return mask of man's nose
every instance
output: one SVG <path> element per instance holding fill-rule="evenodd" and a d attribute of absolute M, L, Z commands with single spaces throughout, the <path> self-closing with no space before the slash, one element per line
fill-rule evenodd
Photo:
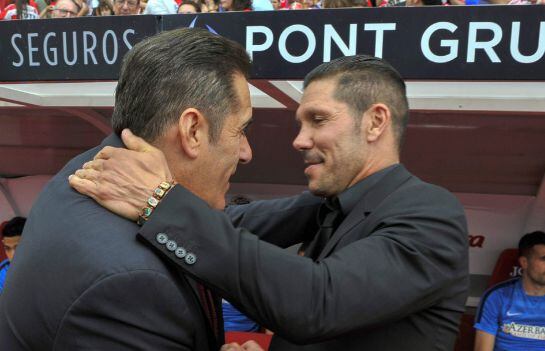
<path fill-rule="evenodd" d="M 292 144 L 295 149 L 299 151 L 311 149 L 312 147 L 312 140 L 308 132 L 305 128 L 301 127 L 298 134 L 297 135 Z"/>
<path fill-rule="evenodd" d="M 252 150 L 248 140 L 246 136 L 244 136 L 242 141 L 241 142 L 239 158 L 239 162 L 243 164 L 246 164 L 250 162 L 252 158 Z"/>

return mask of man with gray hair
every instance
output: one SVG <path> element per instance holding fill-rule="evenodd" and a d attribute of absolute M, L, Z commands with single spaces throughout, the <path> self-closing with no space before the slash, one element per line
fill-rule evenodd
<path fill-rule="evenodd" d="M 119 136 L 123 128 L 129 128 L 166 154 L 172 177 L 165 174 L 165 181 L 157 184 L 154 194 L 148 201 L 150 206 L 156 205 L 175 182 L 200 198 L 210 207 L 223 209 L 230 178 L 239 163 L 249 162 L 253 156 L 244 131 L 251 121 L 251 106 L 247 80 L 250 63 L 248 55 L 239 44 L 201 29 L 181 29 L 163 33 L 140 42 L 125 56 L 116 93 L 112 121 L 115 133 L 106 138 L 101 145 L 71 160 L 48 184 L 32 208 L 17 255 L 8 274 L 7 283 L 0 304 L 0 338 L 3 350 L 218 350 L 223 340 L 220 300 L 198 282 L 179 272 L 148 248 L 146 243 L 135 238 L 139 226 L 104 209 L 91 199 L 72 190 L 65 179 L 104 147 L 124 147 Z M 190 265 L 197 261 L 193 246 L 175 247 L 175 243 L 165 241 L 171 251 Z"/>
<path fill-rule="evenodd" d="M 58 0 L 51 10 L 51 18 L 61 18 L 76 17 L 81 9 L 81 7 L 72 0 Z"/>

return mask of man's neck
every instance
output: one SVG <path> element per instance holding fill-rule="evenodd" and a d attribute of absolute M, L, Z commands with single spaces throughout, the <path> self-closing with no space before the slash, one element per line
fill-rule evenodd
<path fill-rule="evenodd" d="M 522 284 L 525 294 L 531 296 L 545 296 L 545 286 L 537 284 L 534 283 L 531 279 L 526 277 L 522 277 Z"/>
<path fill-rule="evenodd" d="M 393 157 L 372 160 L 367 163 L 366 167 L 359 172 L 350 183 L 348 187 L 352 186 L 364 179 L 382 170 L 395 164 L 399 164 L 399 158 L 392 156 Z"/>

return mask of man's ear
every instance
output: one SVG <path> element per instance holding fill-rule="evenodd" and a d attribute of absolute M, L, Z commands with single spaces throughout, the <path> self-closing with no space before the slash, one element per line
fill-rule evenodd
<path fill-rule="evenodd" d="M 521 267 L 523 271 L 527 269 L 528 263 L 528 261 L 526 257 L 524 256 L 520 256 L 518 259 L 519 264 Z"/>
<path fill-rule="evenodd" d="M 182 148 L 188 157 L 192 158 L 196 158 L 204 145 L 208 144 L 208 124 L 202 113 L 198 110 L 194 108 L 185 109 L 180 116 L 178 123 L 178 129 Z"/>
<path fill-rule="evenodd" d="M 392 123 L 391 118 L 392 118 L 390 109 L 386 105 L 381 103 L 377 103 L 372 105 L 364 114 L 368 118 L 364 118 L 366 123 L 362 123 L 362 127 L 365 128 L 365 135 L 368 142 L 373 142 L 378 140 L 390 127 Z"/>

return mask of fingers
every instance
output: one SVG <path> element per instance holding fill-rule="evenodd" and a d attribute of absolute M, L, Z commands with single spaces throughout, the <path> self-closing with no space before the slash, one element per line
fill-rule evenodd
<path fill-rule="evenodd" d="M 93 160 L 102 159 L 106 160 L 112 157 L 116 150 L 118 150 L 119 149 L 114 147 L 108 146 L 106 146 L 101 150 L 94 156 Z"/>
<path fill-rule="evenodd" d="M 123 129 L 121 136 L 123 141 L 128 149 L 139 152 L 147 152 L 155 150 L 153 146 L 149 144 L 143 139 L 135 135 L 128 129 Z"/>
<path fill-rule="evenodd" d="M 91 181 L 95 183 L 99 179 L 100 173 L 99 171 L 89 168 L 87 169 L 78 169 L 75 173 L 76 176 L 82 179 L 88 180 Z"/>
<path fill-rule="evenodd" d="M 242 349 L 248 351 L 264 351 L 260 346 L 259 344 L 252 340 L 249 340 L 242 345 Z"/>
<path fill-rule="evenodd" d="M 220 351 L 238 351 L 243 350 L 239 344 L 237 343 L 232 343 L 228 344 L 224 344 L 221 348 Z"/>
<path fill-rule="evenodd" d="M 132 152 L 132 151 L 119 147 L 106 146 L 102 149 L 94 156 L 93 161 L 102 160 L 108 160 L 114 158 L 119 158 L 124 156 L 127 154 Z"/>
<path fill-rule="evenodd" d="M 89 161 L 83 164 L 83 169 L 93 169 L 97 171 L 102 171 L 104 170 L 104 166 L 105 160 L 103 159 L 94 159 L 96 160 Z"/>
<path fill-rule="evenodd" d="M 223 345 L 220 350 L 221 351 L 265 351 L 255 342 L 256 341 L 250 340 L 246 342 L 245 342 L 242 346 L 237 343 L 232 343 Z"/>
<path fill-rule="evenodd" d="M 75 190 L 84 195 L 90 196 L 91 198 L 95 198 L 96 191 L 97 185 L 92 181 L 87 179 L 81 178 L 76 175 L 70 175 L 68 179 L 70 184 Z"/>

